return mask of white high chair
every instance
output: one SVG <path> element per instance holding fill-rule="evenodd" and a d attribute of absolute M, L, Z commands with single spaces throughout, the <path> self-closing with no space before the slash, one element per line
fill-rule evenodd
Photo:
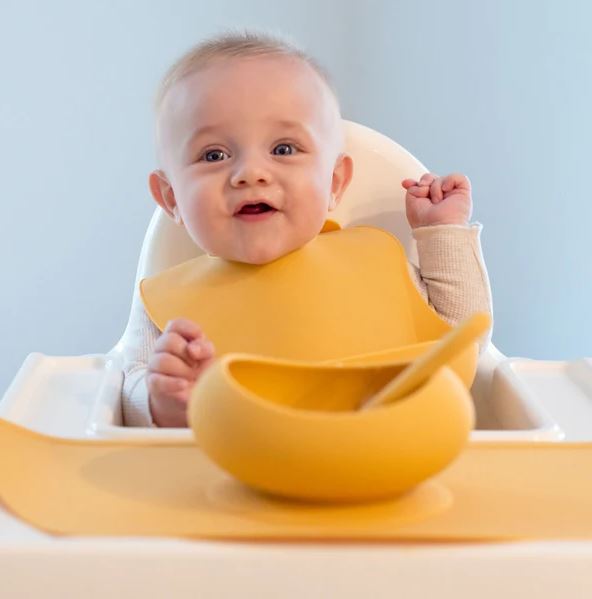
<path fill-rule="evenodd" d="M 403 244 L 411 262 L 418 264 L 417 249 L 405 213 L 405 193 L 400 182 L 405 178 L 418 178 L 428 170 L 406 150 L 389 138 L 369 128 L 349 121 L 345 121 L 347 150 L 354 158 L 354 177 L 339 206 L 330 216 L 342 226 L 363 224 L 380 226 L 397 236 Z M 497 439 L 558 439 L 564 435 L 560 429 L 527 393 L 520 393 L 512 370 L 503 381 L 494 372 L 505 358 L 491 342 L 481 356 L 472 392 L 477 410 L 477 430 L 471 434 L 474 440 Z M 203 253 L 189 237 L 184 228 L 178 226 L 157 207 L 146 233 L 139 261 L 134 289 L 140 280 Z M 98 436 L 118 437 L 144 436 L 146 431 L 120 429 L 121 415 L 116 395 L 96 406 L 103 414 L 95 414 L 90 426 Z M 151 435 L 191 439 L 191 431 L 170 430 L 166 432 L 152 430 Z M 128 324 L 122 338 L 111 353 L 114 357 L 123 352 L 130 333 Z M 507 388 L 503 399 L 492 403 L 491 396 L 493 385 Z"/>
<path fill-rule="evenodd" d="M 0 507 L 0 577 L 3 589 L 10 589 L 14 596 L 125 596 L 193 596 L 199 588 L 200 596 L 299 597 L 391 597 L 395 589 L 404 596 L 497 597 L 513 592 L 513 596 L 592 596 L 592 579 L 589 575 L 592 543 L 525 543 L 414 545 L 231 543 L 161 539 L 132 539 L 56 538 L 28 526 Z M 592 361 L 585 359 L 568 362 L 547 362 L 504 357 L 491 343 L 482 355 L 472 392 L 478 413 L 477 430 L 472 433 L 472 441 L 592 440 Z M 122 427 L 119 399 L 121 383 L 121 353 L 128 340 L 128 329 L 110 353 L 76 357 L 28 356 L 0 403 L 0 416 L 37 431 L 62 437 L 161 438 L 191 442 L 191 432 L 168 429 L 134 429 Z M 412 263 L 417 261 L 416 249 L 406 220 L 401 180 L 407 177 L 417 178 L 428 169 L 389 138 L 355 123 L 347 122 L 347 148 L 354 158 L 355 176 L 338 210 L 331 215 L 342 225 L 375 224 L 395 233 L 402 242 Z M 157 208 L 145 236 L 135 281 L 200 253 L 188 236 Z"/>

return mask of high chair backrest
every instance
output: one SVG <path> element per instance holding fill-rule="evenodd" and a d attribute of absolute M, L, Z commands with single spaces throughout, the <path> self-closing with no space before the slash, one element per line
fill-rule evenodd
<path fill-rule="evenodd" d="M 352 156 L 354 163 L 354 177 L 338 208 L 330 214 L 330 218 L 337 221 L 342 227 L 363 224 L 379 226 L 395 234 L 404 244 L 409 260 L 417 265 L 416 247 L 405 214 L 404 190 L 400 183 L 405 178 L 418 179 L 427 169 L 407 151 L 391 139 L 369 128 L 350 121 L 344 121 L 346 132 L 346 151 Z M 176 224 L 158 207 L 151 220 L 144 239 L 136 277 L 136 286 L 141 279 L 201 254 L 201 249 L 196 246 L 182 227 Z"/>

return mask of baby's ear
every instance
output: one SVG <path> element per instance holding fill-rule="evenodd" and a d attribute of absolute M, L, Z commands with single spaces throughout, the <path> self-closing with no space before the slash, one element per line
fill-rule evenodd
<path fill-rule="evenodd" d="M 149 187 L 152 195 L 157 204 L 177 223 L 181 225 L 181 219 L 176 202 L 173 189 L 164 171 L 160 170 L 155 170 L 149 174 Z"/>
<path fill-rule="evenodd" d="M 331 191 L 331 201 L 329 207 L 330 210 L 334 210 L 339 204 L 343 195 L 350 183 L 353 176 L 353 159 L 347 154 L 343 153 L 338 156 L 333 173 Z"/>

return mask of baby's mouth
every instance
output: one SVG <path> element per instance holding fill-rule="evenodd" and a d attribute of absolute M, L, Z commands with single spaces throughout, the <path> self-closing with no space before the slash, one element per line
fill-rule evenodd
<path fill-rule="evenodd" d="M 259 202 L 255 203 L 248 203 L 241 206 L 239 210 L 235 212 L 235 216 L 242 215 L 257 215 L 264 214 L 270 212 L 276 212 L 276 209 L 272 206 L 264 202 Z"/>

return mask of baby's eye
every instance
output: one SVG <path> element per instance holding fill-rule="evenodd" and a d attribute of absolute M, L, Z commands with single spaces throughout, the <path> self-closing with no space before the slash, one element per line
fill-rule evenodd
<path fill-rule="evenodd" d="M 294 144 L 284 143 L 279 143 L 273 150 L 273 154 L 282 156 L 295 154 L 297 150 Z"/>
<path fill-rule="evenodd" d="M 216 149 L 207 151 L 202 155 L 201 159 L 205 159 L 205 161 L 210 162 L 218 162 L 223 161 L 225 156 L 228 157 L 228 154 L 222 150 Z"/>

